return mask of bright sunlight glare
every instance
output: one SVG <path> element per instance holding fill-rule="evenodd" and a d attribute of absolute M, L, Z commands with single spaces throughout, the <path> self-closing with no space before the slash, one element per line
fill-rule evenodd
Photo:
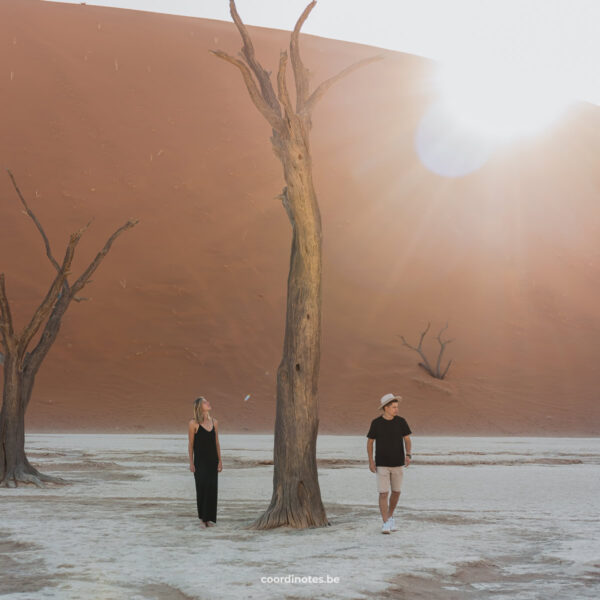
<path fill-rule="evenodd" d="M 455 65 L 442 67 L 439 76 L 439 83 L 442 101 L 448 113 L 461 127 L 498 141 L 509 141 L 540 133 L 559 119 L 571 101 L 539 65 L 529 64 L 524 60 L 519 64 L 499 61 L 476 65 L 470 64 L 459 66 Z"/>
<path fill-rule="evenodd" d="M 423 165 L 438 175 L 453 177 L 463 176 L 482 167 L 499 147 L 540 134 L 552 127 L 575 100 L 568 84 L 568 66 L 560 55 L 548 51 L 548 44 L 539 46 L 539 39 L 533 39 L 526 45 L 522 38 L 513 46 L 480 44 L 476 52 L 471 48 L 441 64 L 434 82 L 437 99 L 424 115 L 416 135 L 416 148 Z"/>

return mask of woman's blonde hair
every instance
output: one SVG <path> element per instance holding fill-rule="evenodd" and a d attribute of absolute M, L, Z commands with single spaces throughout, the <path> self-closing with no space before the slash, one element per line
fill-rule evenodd
<path fill-rule="evenodd" d="M 193 405 L 194 417 L 197 423 L 201 424 L 204 420 L 204 412 L 202 409 L 202 402 L 206 400 L 204 397 L 200 396 L 195 400 Z M 210 411 L 208 413 L 209 419 L 213 419 L 212 418 Z"/>

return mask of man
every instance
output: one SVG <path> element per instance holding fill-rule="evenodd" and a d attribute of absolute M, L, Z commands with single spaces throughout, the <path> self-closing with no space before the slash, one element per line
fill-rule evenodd
<path fill-rule="evenodd" d="M 377 474 L 377 481 L 379 496 L 379 507 L 383 521 L 382 534 L 388 534 L 396 529 L 393 514 L 399 499 L 403 475 L 403 467 L 409 465 L 412 457 L 411 452 L 411 431 L 405 419 L 398 416 L 398 403 L 402 397 L 389 393 L 383 396 L 379 402 L 379 408 L 383 411 L 382 415 L 372 421 L 368 434 L 367 450 L 370 471 Z M 374 460 L 373 458 L 373 446 L 376 441 Z M 391 486 L 391 493 L 388 504 L 388 497 Z"/>

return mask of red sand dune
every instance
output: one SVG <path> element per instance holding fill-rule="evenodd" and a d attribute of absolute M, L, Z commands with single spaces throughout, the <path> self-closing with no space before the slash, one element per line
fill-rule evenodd
<path fill-rule="evenodd" d="M 275 415 L 275 372 L 281 353 L 290 228 L 277 196 L 283 184 L 279 165 L 270 148 L 268 126 L 250 102 L 238 72 L 207 52 L 213 47 L 236 53 L 241 45 L 233 24 L 88 6 L 50 4 L 32 0 L 4 0 L 0 5 L 0 98 L 0 165 L 11 169 L 50 236 L 55 253 L 62 255 L 69 234 L 95 217 L 80 246 L 76 274 L 115 228 L 133 215 L 142 222 L 119 239 L 84 295 L 92 301 L 74 305 L 65 318 L 61 335 L 40 373 L 27 418 L 29 430 L 185 431 L 193 399 L 201 393 L 211 399 L 224 431 L 269 431 Z M 600 263 L 600 109 L 585 105 L 575 107 L 554 130 L 496 156 L 481 171 L 460 179 L 439 178 L 421 166 L 413 146 L 414 129 L 431 99 L 432 62 L 386 51 L 385 59 L 352 75 L 332 89 L 315 111 L 312 142 L 316 186 L 322 209 L 325 241 L 320 419 L 322 433 L 365 433 L 380 395 L 391 390 L 406 397 L 400 409 L 416 433 L 596 435 L 600 425 L 598 378 Z M 6 175 L 0 175 L 0 264 L 18 323 L 22 324 L 46 290 L 53 273 L 38 235 L 22 209 Z M 372 48 L 305 36 L 302 41 L 305 61 L 317 83 L 357 59 L 381 52 Z M 399 334 L 414 341 L 429 320 L 434 334 L 448 321 L 448 357 L 455 360 L 445 381 L 432 380 L 417 365 L 417 356 L 401 345 Z M 273 70 L 288 33 L 252 28 L 259 57 Z"/>

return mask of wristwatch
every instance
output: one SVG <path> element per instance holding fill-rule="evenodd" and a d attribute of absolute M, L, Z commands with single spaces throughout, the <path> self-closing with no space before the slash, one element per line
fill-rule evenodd
<path fill-rule="evenodd" d="M 412 454 L 408 454 L 408 452 L 406 455 L 407 457 L 412 458 Z"/>

